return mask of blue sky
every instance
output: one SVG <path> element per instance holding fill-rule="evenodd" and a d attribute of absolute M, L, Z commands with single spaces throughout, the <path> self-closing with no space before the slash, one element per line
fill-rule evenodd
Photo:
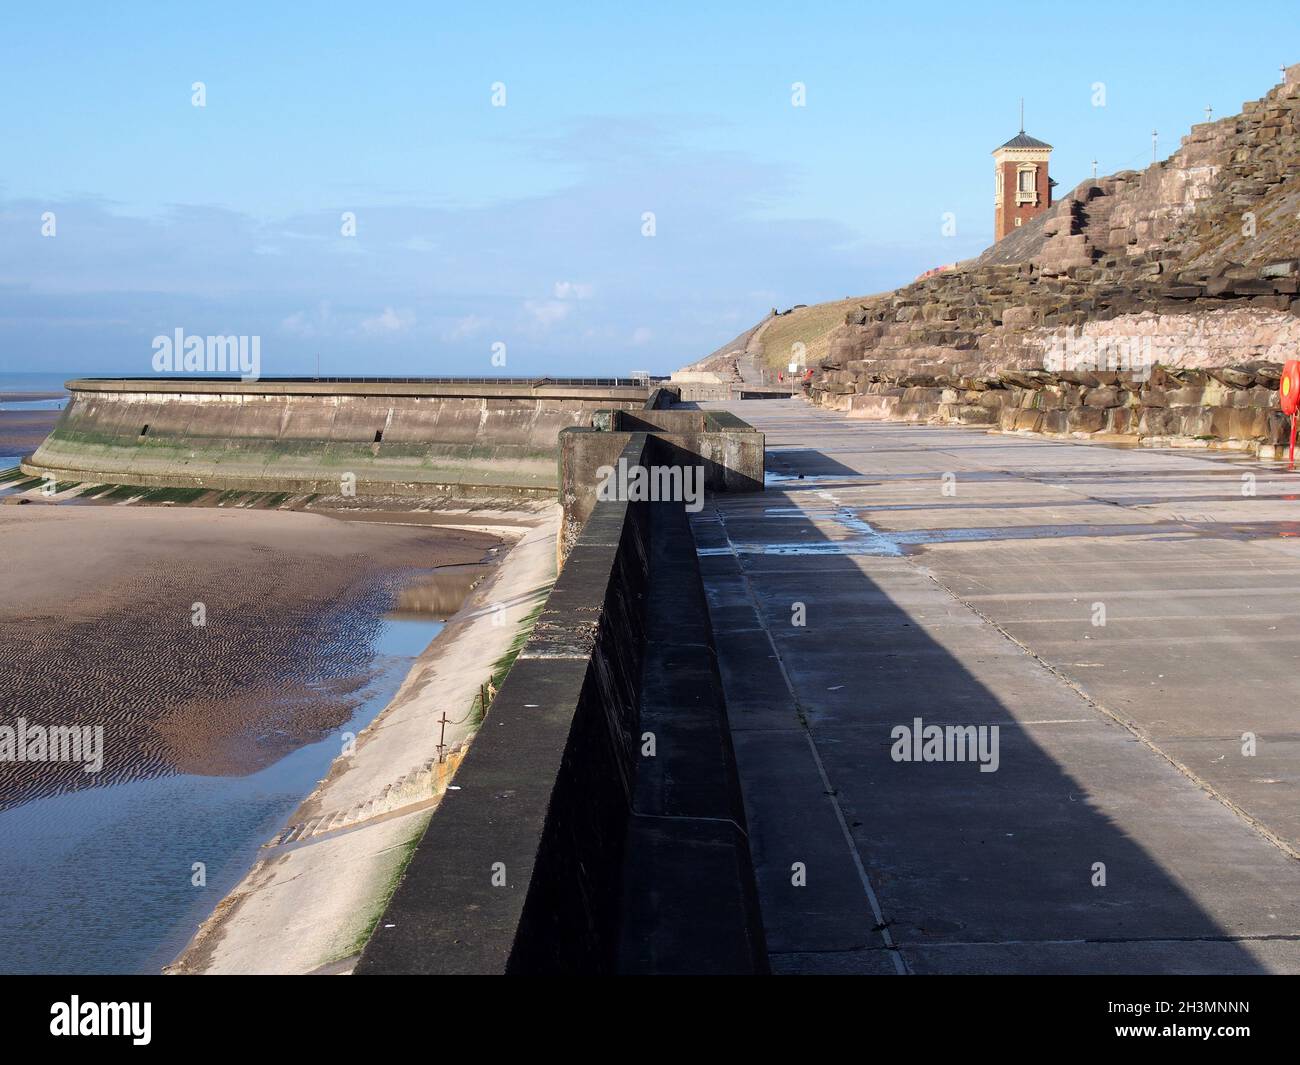
<path fill-rule="evenodd" d="M 323 373 L 604 374 L 669 370 L 710 352 L 773 307 L 859 295 L 901 285 L 926 268 L 976 254 L 992 240 L 992 149 L 1017 131 L 1019 97 L 1025 96 L 1027 131 L 1056 146 L 1051 169 L 1064 192 L 1089 175 L 1149 164 L 1154 127 L 1164 157 L 1210 104 L 1222 118 L 1276 83 L 1280 64 L 1300 60 L 1286 23 L 1225 39 L 1221 4 L 1090 3 L 1086 17 L 1003 3 L 656 3 L 631 12 L 596 4 L 401 4 L 12 4 L 0 42 L 0 370 L 148 372 L 152 337 L 170 333 L 260 335 L 264 374 Z M 206 107 L 191 106 L 193 82 L 206 84 Z M 791 106 L 793 83 L 806 86 L 806 107 Z M 356 215 L 356 236 L 341 235 L 343 212 Z M 956 236 L 941 235 L 944 212 L 957 216 Z M 44 213 L 54 212 L 56 236 L 41 236 Z M 493 345 L 505 344 L 506 366 L 492 366 Z M 505 84 L 505 107 L 492 106 L 495 82 Z M 654 212 L 655 236 L 642 236 L 644 213 Z M 1094 106 L 1095 83 L 1105 84 L 1105 106 Z"/>

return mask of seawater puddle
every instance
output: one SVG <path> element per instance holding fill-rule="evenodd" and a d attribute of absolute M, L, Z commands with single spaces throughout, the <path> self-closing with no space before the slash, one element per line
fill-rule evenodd
<path fill-rule="evenodd" d="M 280 829 L 340 753 L 342 732 L 357 732 L 373 720 L 393 697 L 415 658 L 444 627 L 439 620 L 385 617 L 372 644 L 373 676 L 350 720 L 322 739 L 300 747 L 272 765 L 248 776 L 175 775 L 43 798 L 0 813 L 0 969 L 8 973 L 154 973 L 175 958 L 204 919 L 256 861 L 260 847 Z M 192 886 L 195 862 L 205 863 L 206 887 Z"/>
<path fill-rule="evenodd" d="M 806 519 L 810 539 L 806 541 L 737 539 L 724 546 L 697 547 L 698 557 L 716 557 L 734 554 L 751 555 L 824 556 L 829 555 L 900 556 L 915 549 L 933 545 L 1134 536 L 1181 540 L 1200 538 L 1251 540 L 1300 538 L 1300 521 L 1222 522 L 1182 520 L 1141 523 L 1077 523 L 1010 526 L 963 527 L 892 531 L 877 529 L 859 514 L 860 508 L 840 504 L 832 491 L 816 492 L 829 506 L 764 506 L 763 517 L 778 519 Z M 832 540 L 816 528 L 815 521 L 833 522 L 853 535 Z"/>
<path fill-rule="evenodd" d="M 700 556 L 710 556 L 736 554 L 745 555 L 789 556 L 864 556 L 897 557 L 904 553 L 898 546 L 882 539 L 874 541 L 858 540 L 827 541 L 823 540 L 805 543 L 751 543 L 739 542 L 728 548 L 707 548 L 697 550 Z"/>
<path fill-rule="evenodd" d="M 1193 539 L 1276 540 L 1300 538 L 1300 521 L 1224 522 L 1181 521 L 1144 523 L 1035 525 L 882 531 L 874 528 L 849 507 L 832 510 L 805 510 L 798 508 L 765 508 L 764 513 L 776 517 L 828 518 L 857 535 L 837 540 L 823 538 L 806 541 L 734 541 L 727 547 L 697 548 L 697 556 L 712 557 L 737 554 L 809 556 L 841 555 L 900 556 L 914 549 L 933 545 L 1052 540 L 1074 538 L 1145 537 L 1184 541 Z"/>
<path fill-rule="evenodd" d="M 1066 538 L 1087 538 L 1121 536 L 1139 536 L 1152 534 L 1190 536 L 1194 530 L 1185 523 L 1079 524 L 985 527 L 911 530 L 886 534 L 898 545 L 913 546 L 950 543 L 976 543 L 1001 541 L 1044 540 Z"/>
<path fill-rule="evenodd" d="M 815 484 L 831 482 L 858 485 L 869 485 L 878 483 L 878 478 L 855 474 L 809 474 L 785 473 L 767 470 L 764 476 L 765 486 L 778 485 L 787 485 L 791 482 L 810 484 Z"/>
<path fill-rule="evenodd" d="M 853 534 L 845 539 L 832 540 L 819 533 L 820 538 L 803 541 L 730 541 L 727 547 L 697 547 L 697 555 L 703 557 L 725 556 L 730 554 L 788 556 L 863 555 L 887 557 L 901 556 L 903 551 L 890 535 L 882 534 L 861 517 L 855 508 L 842 505 L 828 492 L 818 492 L 833 506 L 812 508 L 776 506 L 763 508 L 766 516 L 781 518 L 793 517 L 809 519 L 828 518 Z M 815 531 L 810 523 L 810 532 Z"/>

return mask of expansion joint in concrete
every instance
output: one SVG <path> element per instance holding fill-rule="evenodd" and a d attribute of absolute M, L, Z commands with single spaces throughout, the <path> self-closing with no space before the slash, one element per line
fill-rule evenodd
<path fill-rule="evenodd" d="M 717 510 L 717 517 L 742 577 L 748 598 L 759 628 L 763 630 L 800 723 L 827 797 L 856 870 L 876 923 L 873 931 L 878 931 L 884 944 L 892 954 L 896 971 L 901 975 L 909 975 L 906 963 L 893 939 L 876 893 L 874 889 L 834 788 L 831 783 L 796 690 L 770 629 L 764 619 L 759 601 L 749 575 L 744 569 L 729 533 L 724 515 Z"/>
<path fill-rule="evenodd" d="M 1154 753 L 1202 790 L 1229 810 L 1257 834 L 1293 859 L 1300 860 L 1300 852 L 1292 844 L 1275 833 L 1183 762 L 1164 749 L 1134 723 L 1101 703 L 1067 674 L 1044 659 L 990 616 L 951 590 L 926 569 L 914 567 L 952 599 L 974 614 L 1080 697 L 1091 707 L 1127 731 L 1143 746 Z"/>

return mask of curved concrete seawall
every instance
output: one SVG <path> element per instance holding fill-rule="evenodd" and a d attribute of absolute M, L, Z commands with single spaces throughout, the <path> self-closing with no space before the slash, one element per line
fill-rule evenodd
<path fill-rule="evenodd" d="M 32 475 L 52 474 L 59 479 L 176 487 L 337 493 L 345 474 L 354 474 L 357 494 L 552 495 L 558 488 L 556 448 L 560 429 L 587 424 L 596 409 L 640 409 L 652 398 L 652 387 L 625 380 L 379 379 L 357 380 L 263 379 L 170 379 L 81 379 L 66 383 L 72 397 L 52 433 L 22 468 Z"/>

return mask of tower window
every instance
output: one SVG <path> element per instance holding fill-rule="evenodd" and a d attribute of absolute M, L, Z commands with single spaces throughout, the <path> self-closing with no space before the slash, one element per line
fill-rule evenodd
<path fill-rule="evenodd" d="M 149 424 L 145 424 L 141 430 L 139 436 L 144 437 L 148 434 L 149 428 Z"/>
<path fill-rule="evenodd" d="M 1037 166 L 1033 164 L 1021 164 L 1017 171 L 1016 198 L 1017 204 L 1026 204 L 1037 205 L 1038 201 L 1037 186 Z"/>
<path fill-rule="evenodd" d="M 374 435 L 374 443 L 378 443 L 382 442 L 383 432 L 382 430 L 377 430 Z"/>

